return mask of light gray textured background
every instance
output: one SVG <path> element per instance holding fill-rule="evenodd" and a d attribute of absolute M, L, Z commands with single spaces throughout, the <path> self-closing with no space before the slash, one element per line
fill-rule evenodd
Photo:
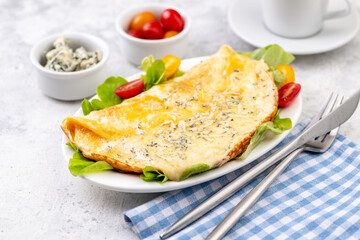
<path fill-rule="evenodd" d="M 41 38 L 67 30 L 86 32 L 101 37 L 110 45 L 109 76 L 114 75 L 129 76 L 139 71 L 125 60 L 121 53 L 117 33 L 114 26 L 114 20 L 119 13 L 127 7 L 149 1 L 131 1 L 117 0 L 110 1 L 84 0 L 70 1 L 0 0 L 0 105 L 2 110 L 0 114 L 0 239 L 137 239 L 123 220 L 124 211 L 154 198 L 158 194 L 132 194 L 115 192 L 102 189 L 70 175 L 61 151 L 61 139 L 63 135 L 59 125 L 64 118 L 73 114 L 80 107 L 80 101 L 72 102 L 62 102 L 44 96 L 37 87 L 35 72 L 29 60 L 29 53 L 32 45 Z M 304 107 L 302 119 L 309 117 L 315 113 L 323 99 L 333 90 L 347 95 L 360 87 L 360 35 L 343 47 L 327 53 L 309 56 L 298 56 L 293 65 L 297 81 L 301 83 Z M 193 23 L 190 33 L 190 47 L 185 57 L 193 57 L 213 54 L 222 44 L 228 44 L 237 50 L 246 51 L 255 49 L 236 36 L 227 23 L 227 9 L 231 1 L 204 1 L 177 0 L 175 1 L 154 1 L 172 4 L 182 8 L 192 17 Z M 360 145 L 360 110 L 358 109 L 350 121 L 343 125 L 340 132 Z M 357 1 L 358 10 L 360 5 Z"/>

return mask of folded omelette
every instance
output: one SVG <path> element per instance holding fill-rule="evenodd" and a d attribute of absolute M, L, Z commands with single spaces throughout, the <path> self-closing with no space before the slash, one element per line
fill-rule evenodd
<path fill-rule="evenodd" d="M 255 131 L 262 123 L 272 120 L 276 114 L 278 102 L 278 91 L 268 65 L 261 60 L 254 60 L 236 53 L 229 46 L 223 46 L 216 54 L 187 71 L 183 76 L 172 79 L 153 87 L 149 90 L 124 101 L 120 104 L 97 111 L 92 112 L 86 116 L 80 116 L 68 117 L 63 121 L 61 126 L 64 132 L 71 142 L 76 145 L 85 157 L 98 161 L 105 161 L 115 168 L 123 171 L 141 173 L 146 166 L 151 166 L 163 173 L 171 180 L 178 180 L 187 168 L 199 164 L 206 164 L 210 167 L 220 166 L 245 151 Z"/>

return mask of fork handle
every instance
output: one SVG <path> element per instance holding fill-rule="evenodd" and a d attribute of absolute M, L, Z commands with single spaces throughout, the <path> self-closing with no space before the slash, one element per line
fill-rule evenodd
<path fill-rule="evenodd" d="M 285 170 L 296 156 L 303 151 L 303 148 L 299 148 L 294 151 L 290 154 L 283 160 L 255 187 L 237 204 L 234 208 L 220 223 L 209 235 L 205 240 L 214 240 L 221 239 L 239 220 L 257 201 L 270 186 L 275 179 Z"/>

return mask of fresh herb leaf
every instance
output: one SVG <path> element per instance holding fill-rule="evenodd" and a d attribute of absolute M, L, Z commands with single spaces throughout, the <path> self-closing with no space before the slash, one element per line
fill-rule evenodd
<path fill-rule="evenodd" d="M 153 86 L 163 82 L 167 80 L 165 74 L 165 66 L 164 62 L 160 59 L 156 60 L 148 67 L 147 65 L 146 70 L 146 74 L 141 76 L 142 79 L 144 79 L 144 91 L 145 91 L 149 89 Z"/>
<path fill-rule="evenodd" d="M 159 183 L 163 183 L 167 181 L 168 181 L 168 177 L 162 173 L 161 174 L 158 170 L 151 166 L 146 166 L 143 170 L 143 174 L 140 175 L 141 178 L 145 181 L 149 182 L 153 182 L 154 181 Z"/>
<path fill-rule="evenodd" d="M 182 181 L 193 175 L 198 174 L 209 170 L 212 168 L 208 165 L 203 163 L 198 163 L 200 164 L 197 164 L 187 167 L 181 176 L 180 175 L 179 181 Z"/>
<path fill-rule="evenodd" d="M 66 144 L 76 151 L 75 152 L 72 157 L 69 161 L 69 169 L 72 175 L 75 176 L 104 171 L 107 170 L 114 170 L 114 169 L 111 165 L 104 161 L 93 161 L 84 157 L 82 153 L 79 150 L 77 146 L 70 142 Z"/>
<path fill-rule="evenodd" d="M 282 48 L 280 46 L 276 44 L 271 44 L 273 45 L 269 45 L 264 48 L 254 50 L 250 56 L 250 58 L 258 60 L 263 59 L 269 66 L 270 67 L 274 67 L 274 68 L 279 65 L 286 64 L 290 64 L 295 58 L 292 54 L 288 53 Z"/>
<path fill-rule="evenodd" d="M 239 158 L 241 159 L 245 159 L 250 153 L 265 137 L 267 130 L 269 130 L 275 134 L 277 135 L 283 133 L 284 131 L 292 128 L 292 123 L 290 118 L 285 118 L 281 119 L 279 115 L 281 109 L 278 109 L 277 113 L 273 121 L 266 122 L 261 125 L 260 126 L 252 137 L 248 146 L 246 150 Z"/>
<path fill-rule="evenodd" d="M 276 83 L 277 88 L 280 88 L 281 84 L 285 81 L 285 76 L 279 71 L 275 68 L 273 67 L 271 67 L 269 68 L 272 73 L 274 77 L 275 85 Z"/>
<path fill-rule="evenodd" d="M 107 78 L 104 83 L 100 84 L 97 88 L 97 94 L 100 99 L 93 99 L 91 102 L 86 99 L 84 99 L 81 105 L 82 106 L 83 114 L 86 115 L 90 113 L 91 111 L 98 110 L 108 107 L 116 105 L 122 102 L 123 100 L 114 93 L 115 89 L 120 86 L 128 82 L 124 78 L 120 77 L 116 77 L 112 76 L 112 77 Z"/>

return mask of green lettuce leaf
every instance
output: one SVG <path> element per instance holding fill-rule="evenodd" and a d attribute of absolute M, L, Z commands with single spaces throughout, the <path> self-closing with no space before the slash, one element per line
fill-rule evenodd
<path fill-rule="evenodd" d="M 155 61 L 155 60 L 152 55 L 150 55 L 146 57 L 142 60 L 142 65 L 137 67 L 141 69 L 145 72 L 147 72 L 147 71 L 152 65 Z M 169 78 L 171 79 L 177 77 L 179 77 L 185 74 L 186 73 L 180 70 L 179 70 L 171 77 Z M 160 70 L 162 70 L 161 68 Z M 144 79 L 143 77 L 142 79 Z"/>
<path fill-rule="evenodd" d="M 237 52 L 238 54 L 243 55 L 249 57 L 254 53 L 252 52 L 247 52 L 243 53 L 241 52 Z"/>
<path fill-rule="evenodd" d="M 270 67 L 274 67 L 274 68 L 279 65 L 286 64 L 290 64 L 295 58 L 292 54 L 288 53 L 282 48 L 278 45 L 277 44 L 267 45 L 266 47 L 254 50 L 251 55 L 248 53 L 246 53 L 250 58 L 258 60 L 263 59 L 269 66 Z"/>
<path fill-rule="evenodd" d="M 91 105 L 94 111 L 95 110 L 100 110 L 107 107 L 107 105 L 102 101 L 98 99 L 94 99 L 91 101 Z"/>
<path fill-rule="evenodd" d="M 284 131 L 292 128 L 292 123 L 290 118 L 280 118 L 279 114 L 281 110 L 282 109 L 278 109 L 277 113 L 273 121 L 266 122 L 261 125 L 260 126 L 252 137 L 248 146 L 246 150 L 239 158 L 241 159 L 245 159 L 250 153 L 265 137 L 267 130 L 269 130 L 275 134 L 277 135 L 283 133 Z"/>
<path fill-rule="evenodd" d="M 180 70 L 179 70 L 171 77 L 170 78 L 170 79 L 174 78 L 179 77 L 185 74 L 186 73 Z"/>
<path fill-rule="evenodd" d="M 165 174 L 161 173 L 153 167 L 151 166 L 147 166 L 143 169 L 143 173 L 139 176 L 145 181 L 150 182 L 154 182 L 163 183 L 167 181 L 168 181 L 168 177 Z M 198 174 L 212 169 L 209 165 L 201 163 L 200 164 L 196 164 L 186 168 L 182 175 L 180 176 L 179 181 L 182 181 L 190 177 L 190 176 Z"/>
<path fill-rule="evenodd" d="M 85 99 L 83 101 L 81 105 L 83 112 L 84 116 L 95 110 L 99 110 L 108 107 L 116 105 L 122 102 L 123 100 L 114 93 L 115 89 L 121 85 L 122 85 L 128 82 L 124 78 L 120 77 L 116 77 L 112 76 L 112 77 L 107 78 L 104 83 L 100 84 L 97 88 L 97 94 L 100 99 L 94 99 L 90 102 L 89 100 Z"/>
<path fill-rule="evenodd" d="M 77 146 L 70 142 L 66 144 L 71 147 L 75 152 L 72 157 L 69 161 L 69 169 L 72 175 L 75 176 L 82 175 L 90 173 L 100 172 L 108 170 L 114 170 L 114 169 L 111 165 L 104 161 L 93 161 L 84 157 L 82 153 L 79 150 Z"/>
<path fill-rule="evenodd" d="M 90 112 L 94 110 L 94 109 L 91 104 L 91 102 L 90 102 L 86 99 L 84 99 L 81 104 L 82 109 L 83 113 L 85 116 L 89 114 Z"/>
<path fill-rule="evenodd" d="M 145 72 L 147 72 L 148 68 L 152 67 L 151 66 L 154 62 L 155 61 L 152 55 L 150 55 L 146 57 L 142 60 L 142 65 L 137 67 L 141 69 Z"/>
<path fill-rule="evenodd" d="M 203 163 L 199 163 L 186 168 L 182 175 L 180 176 L 179 181 L 182 181 L 193 175 L 195 175 L 209 170 L 212 169 L 209 165 Z"/>
<path fill-rule="evenodd" d="M 280 85 L 285 81 L 285 77 L 281 72 L 276 69 L 272 67 L 269 68 L 272 73 L 274 77 L 275 85 L 276 83 L 277 88 L 280 88 Z"/>
<path fill-rule="evenodd" d="M 97 88 L 97 94 L 103 104 L 103 106 L 107 107 L 116 105 L 122 102 L 122 99 L 118 96 L 115 93 L 116 88 L 126 83 L 128 81 L 121 77 L 116 77 L 112 76 L 112 77 L 107 78 L 104 83 L 100 84 Z"/>
<path fill-rule="evenodd" d="M 165 65 L 163 61 L 164 60 L 159 59 L 154 61 L 153 61 L 151 65 L 150 66 L 146 65 L 146 67 L 144 67 L 146 70 L 146 74 L 141 76 L 142 79 L 144 79 L 144 91 L 148 90 L 149 89 L 153 86 L 163 82 L 167 80 L 165 74 Z"/>
<path fill-rule="evenodd" d="M 265 63 L 267 63 L 271 72 L 273 73 L 275 83 L 278 88 L 280 87 L 281 83 L 285 81 L 285 76 L 279 71 L 275 68 L 279 65 L 286 64 L 290 64 L 295 58 L 292 54 L 288 53 L 282 48 L 278 45 L 277 44 L 267 45 L 266 47 L 257 49 L 252 52 L 247 52 L 243 53 L 239 52 L 238 53 L 249 57 L 253 59 L 258 60 L 263 59 Z"/>
<path fill-rule="evenodd" d="M 73 150 L 78 151 L 78 147 L 76 145 L 69 141 L 70 142 L 68 142 L 65 144 L 73 149 Z"/>
<path fill-rule="evenodd" d="M 159 183 L 163 183 L 167 181 L 168 181 L 168 177 L 165 175 L 159 172 L 158 170 L 151 166 L 146 166 L 143 170 L 143 174 L 140 175 L 141 178 L 145 181 L 149 182 L 153 182 L 154 181 Z"/>

